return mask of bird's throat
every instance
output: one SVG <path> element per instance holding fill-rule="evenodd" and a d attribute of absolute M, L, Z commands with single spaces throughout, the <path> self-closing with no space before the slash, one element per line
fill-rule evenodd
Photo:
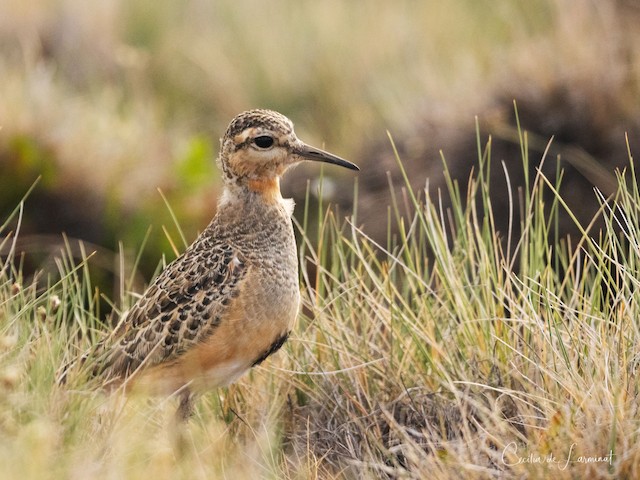
<path fill-rule="evenodd" d="M 279 179 L 278 177 L 271 178 L 250 179 L 247 184 L 249 190 L 260 195 L 266 203 L 277 203 L 282 201 L 282 198 L 280 190 Z"/>

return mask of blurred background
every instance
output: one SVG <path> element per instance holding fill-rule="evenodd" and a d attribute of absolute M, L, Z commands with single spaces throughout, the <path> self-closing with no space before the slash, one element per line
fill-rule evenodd
<path fill-rule="evenodd" d="M 0 5 L 0 219 L 6 218 L 36 179 L 41 179 L 27 200 L 18 246 L 39 269 L 60 249 L 63 231 L 74 246 L 83 239 L 89 251 L 99 251 L 93 263 L 107 272 L 117 271 L 119 243 L 130 258 L 138 253 L 148 228 L 152 229 L 142 255 L 142 281 L 149 279 L 162 253 L 174 257 L 162 228 L 176 232 L 158 188 L 165 194 L 190 242 L 213 216 L 221 182 L 215 163 L 219 139 L 231 118 L 242 110 L 258 107 L 276 109 L 294 120 L 299 137 L 360 164 L 358 223 L 377 240 L 386 240 L 389 183 L 403 184 L 386 131 L 390 131 L 415 188 L 445 188 L 441 150 L 452 173 L 463 185 L 477 161 L 476 116 L 483 144 L 492 137 L 492 187 L 497 208 L 506 208 L 504 174 L 498 162 L 504 162 L 516 187 L 523 177 L 513 104 L 516 99 L 521 123 L 529 133 L 530 159 L 537 164 L 551 136 L 555 136 L 545 168 L 553 178 L 558 158 L 566 172 L 562 192 L 584 222 L 597 210 L 593 185 L 610 195 L 615 187 L 614 168 L 629 165 L 625 135 L 628 131 L 632 154 L 640 151 L 640 3 L 629 0 L 436 0 L 387 2 L 216 0 L 28 0 L 1 0 Z M 346 214 L 351 207 L 354 188 L 352 173 L 325 167 L 325 195 Z M 282 183 L 285 193 L 302 203 L 309 180 L 313 194 L 321 170 L 316 164 L 291 171 Z M 571 221 L 560 227 L 563 234 L 572 232 Z"/>

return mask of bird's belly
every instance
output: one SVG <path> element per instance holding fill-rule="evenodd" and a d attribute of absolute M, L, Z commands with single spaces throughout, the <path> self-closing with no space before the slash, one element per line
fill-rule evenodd
<path fill-rule="evenodd" d="M 204 371 L 200 372 L 200 376 L 193 379 L 198 383 L 200 387 L 209 387 L 207 386 L 217 387 L 226 386 L 236 381 L 250 368 L 243 359 L 233 359 L 228 361 L 219 363 Z"/>

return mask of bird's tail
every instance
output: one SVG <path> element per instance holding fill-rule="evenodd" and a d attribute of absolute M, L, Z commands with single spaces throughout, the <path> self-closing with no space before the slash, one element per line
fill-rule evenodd
<path fill-rule="evenodd" d="M 128 309 L 120 315 L 121 319 L 115 329 L 108 335 L 79 356 L 64 364 L 58 371 L 56 375 L 56 380 L 59 385 L 66 385 L 71 375 L 82 375 L 89 380 L 104 377 L 109 370 L 110 365 L 112 362 L 108 355 L 108 346 L 115 336 L 117 336 L 118 328 L 128 313 Z"/>
<path fill-rule="evenodd" d="M 56 375 L 56 381 L 58 385 L 66 385 L 71 372 L 76 372 L 81 371 L 85 364 L 87 360 L 90 356 L 90 352 L 86 352 L 80 356 L 68 362 L 61 367 L 58 371 Z"/>

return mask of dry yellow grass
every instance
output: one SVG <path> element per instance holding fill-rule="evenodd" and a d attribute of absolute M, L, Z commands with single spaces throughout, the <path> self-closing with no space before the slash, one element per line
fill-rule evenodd
<path fill-rule="evenodd" d="M 638 478 L 640 461 L 637 386 L 639 329 L 637 181 L 634 176 L 615 180 L 616 200 L 603 209 L 606 228 L 602 235 L 556 244 L 547 237 L 554 217 L 542 208 L 542 188 L 551 191 L 554 179 L 531 178 L 528 201 L 513 204 L 513 222 L 524 222 L 524 237 L 517 251 L 505 251 L 492 226 L 489 205 L 479 202 L 475 211 L 454 197 L 452 212 L 441 212 L 436 197 L 398 229 L 402 233 L 392 245 L 377 245 L 352 226 L 322 211 L 302 228 L 315 238 L 302 237 L 306 268 L 302 280 L 305 312 L 291 341 L 276 357 L 231 388 L 206 395 L 189 424 L 178 429 L 171 422 L 175 399 L 107 396 L 80 380 L 64 387 L 55 384 L 55 371 L 105 332 L 89 256 L 70 246 L 57 256 L 57 274 L 33 282 L 20 272 L 21 253 L 14 248 L 16 217 L 0 228 L 0 458 L 6 478 L 382 478 L 460 478 Z M 347 157 L 365 143 L 385 137 L 381 125 L 411 123 L 417 97 L 451 123 L 485 104 L 484 96 L 516 71 L 523 77 L 592 79 L 620 89 L 631 107 L 638 86 L 620 81 L 617 68 L 603 68 L 603 58 L 628 60 L 625 72 L 638 72 L 638 52 L 624 49 L 635 6 L 619 11 L 615 2 L 540 1 L 373 2 L 366 5 L 337 2 L 206 2 L 103 1 L 98 12 L 82 1 L 7 1 L 0 8 L 0 149 L 4 153 L 16 135 L 25 135 L 52 151 L 62 179 L 77 178 L 125 205 L 175 181 L 175 167 L 197 140 L 222 130 L 230 117 L 247 107 L 266 106 L 282 110 L 297 121 L 299 133 L 317 144 L 341 145 Z M 112 301 L 125 307 L 132 299 L 124 279 L 124 294 Z M 315 139 L 305 134 L 303 126 L 322 133 Z M 141 241 L 128 240 L 127 248 L 136 250 Z M 127 273 L 136 266 L 123 257 Z M 202 148 L 216 150 L 215 138 Z"/>

